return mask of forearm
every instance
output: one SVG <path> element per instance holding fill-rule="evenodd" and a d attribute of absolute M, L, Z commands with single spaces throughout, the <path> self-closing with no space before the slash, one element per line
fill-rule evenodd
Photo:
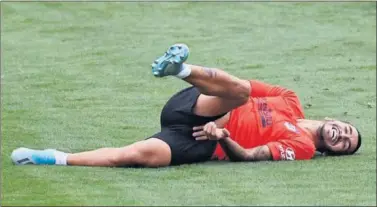
<path fill-rule="evenodd" d="M 259 161 L 272 160 L 272 156 L 270 151 L 268 147 L 265 145 L 260 146 L 249 149 L 245 149 L 237 143 L 229 138 L 225 138 L 218 141 L 224 151 L 227 155 L 231 161 Z"/>
<path fill-rule="evenodd" d="M 230 138 L 228 137 L 229 138 L 225 138 L 218 141 L 224 151 L 231 161 L 246 161 L 247 159 L 247 150 L 245 149 L 237 143 Z"/>

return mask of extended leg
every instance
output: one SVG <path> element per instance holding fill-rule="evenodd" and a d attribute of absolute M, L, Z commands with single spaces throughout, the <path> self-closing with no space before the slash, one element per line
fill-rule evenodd
<path fill-rule="evenodd" d="M 151 138 L 151 139 L 140 141 L 124 147 L 118 148 L 103 148 L 91 151 L 69 154 L 54 150 L 34 150 L 25 148 L 21 148 L 14 150 L 11 157 L 15 164 L 29 164 L 52 165 L 65 165 L 88 166 L 111 167 L 141 166 L 148 167 L 162 167 L 170 165 L 171 155 L 171 151 L 169 146 L 165 142 L 155 138 Z"/>

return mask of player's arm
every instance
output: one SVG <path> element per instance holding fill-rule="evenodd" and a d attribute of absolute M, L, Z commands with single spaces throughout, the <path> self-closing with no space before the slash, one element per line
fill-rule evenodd
<path fill-rule="evenodd" d="M 272 160 L 272 155 L 270 151 L 269 147 L 264 145 L 249 149 L 245 149 L 236 142 L 231 139 L 229 131 L 224 128 L 218 128 L 214 122 L 210 122 L 203 126 L 194 127 L 194 131 L 193 136 L 198 140 L 217 140 L 231 161 L 257 161 Z"/>
<path fill-rule="evenodd" d="M 227 137 L 217 140 L 228 157 L 231 161 L 261 161 L 272 160 L 272 155 L 268 146 L 264 145 L 256 147 L 250 149 L 246 149 L 241 146 L 230 138 Z"/>
<path fill-rule="evenodd" d="M 314 156 L 316 148 L 312 140 L 309 138 L 292 132 L 290 139 L 283 139 L 276 141 L 270 142 L 264 145 L 249 149 L 244 148 L 230 138 L 230 134 L 228 130 L 224 128 L 218 128 L 214 122 L 210 122 L 203 126 L 194 127 L 193 130 L 196 132 L 192 133 L 196 140 L 217 140 L 231 161 L 249 161 L 278 160 L 309 160 Z"/>

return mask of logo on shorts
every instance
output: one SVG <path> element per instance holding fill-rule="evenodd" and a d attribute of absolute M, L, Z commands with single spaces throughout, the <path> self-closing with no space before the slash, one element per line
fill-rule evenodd
<path fill-rule="evenodd" d="M 284 124 L 287 129 L 293 132 L 298 133 L 298 131 L 296 127 L 292 124 L 288 122 L 285 122 Z"/>

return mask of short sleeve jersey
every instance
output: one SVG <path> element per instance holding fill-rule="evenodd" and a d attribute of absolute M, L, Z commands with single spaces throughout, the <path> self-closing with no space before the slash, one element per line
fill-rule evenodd
<path fill-rule="evenodd" d="M 273 160 L 302 160 L 311 159 L 315 153 L 315 146 L 308 133 L 297 125 L 297 119 L 304 119 L 304 114 L 300 102 L 296 94 L 292 91 L 282 87 L 268 84 L 255 80 L 251 80 L 250 83 L 252 87 L 250 97 L 247 103 L 231 111 L 230 118 L 225 128 L 229 130 L 232 139 L 245 148 L 251 148 L 263 145 L 267 145 L 272 153 Z M 222 160 L 227 158 L 222 148 L 218 145 L 214 153 L 212 158 Z"/>

